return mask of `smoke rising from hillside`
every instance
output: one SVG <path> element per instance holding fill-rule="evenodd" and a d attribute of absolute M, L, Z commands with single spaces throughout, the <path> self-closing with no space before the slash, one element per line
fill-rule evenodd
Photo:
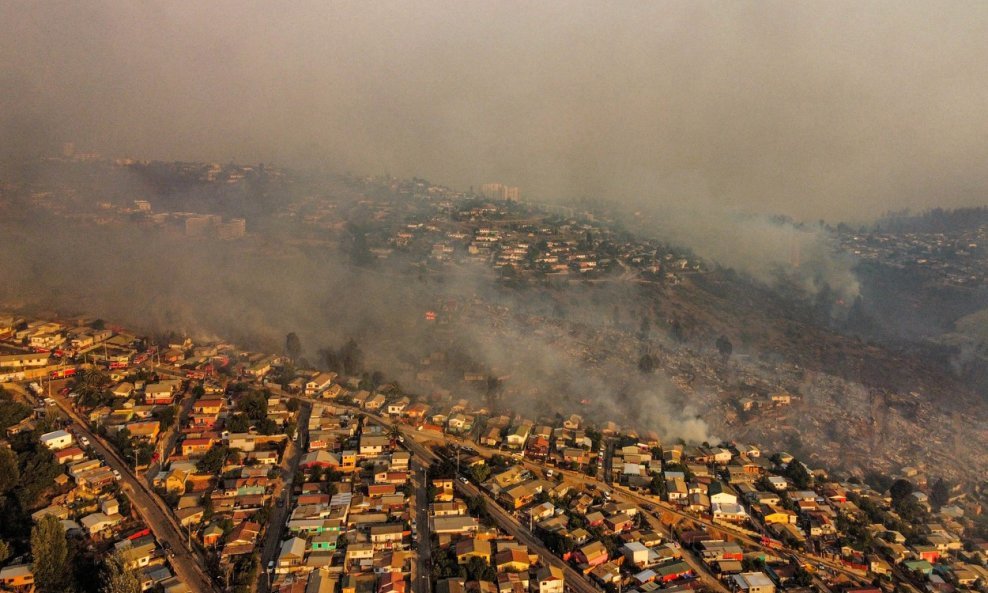
<path fill-rule="evenodd" d="M 802 219 L 865 218 L 891 209 L 983 203 L 988 185 L 985 104 L 988 82 L 981 72 L 988 53 L 988 5 L 981 3 L 898 3 L 673 2 L 594 5 L 571 3 L 394 3 L 300 2 L 274 8 L 267 4 L 219 2 L 132 3 L 116 1 L 56 2 L 0 4 L 0 134 L 4 156 L 38 152 L 65 141 L 112 156 L 315 164 L 332 170 L 419 175 L 464 187 L 497 179 L 521 187 L 527 196 L 541 200 L 591 196 L 621 202 L 642 199 L 674 206 L 709 197 L 716 208 L 786 214 Z"/>
<path fill-rule="evenodd" d="M 184 334 L 199 340 L 231 340 L 248 347 L 280 353 L 287 331 L 299 333 L 309 362 L 319 364 L 318 349 L 338 346 L 353 336 L 365 351 L 368 369 L 382 369 L 387 377 L 413 385 L 422 360 L 435 351 L 453 352 L 472 358 L 478 366 L 460 369 L 506 376 L 502 407 L 533 415 L 593 411 L 605 418 L 658 432 L 664 439 L 709 440 L 706 423 L 677 397 L 671 385 L 660 376 L 637 377 L 634 358 L 617 354 L 599 364 L 580 364 L 579 353 L 588 348 L 587 337 L 573 338 L 562 324 L 547 332 L 533 332 L 523 315 L 544 315 L 554 303 L 536 291 L 495 291 L 488 268 L 478 264 L 453 270 L 441 283 L 420 280 L 400 263 L 379 262 L 371 269 L 354 268 L 338 253 L 300 248 L 263 249 L 252 240 L 230 243 L 129 226 L 85 226 L 46 218 L 42 220 L 23 219 L 16 225 L 0 224 L 0 275 L 7 280 L 0 287 L 0 302 L 26 311 L 51 310 L 64 315 L 81 314 L 100 316 L 141 331 Z M 589 299 L 575 286 L 566 318 L 573 322 L 601 324 L 611 306 L 610 298 Z M 469 317 L 453 317 L 440 329 L 423 321 L 423 313 L 443 302 L 455 302 Z M 459 394 L 483 402 L 483 393 L 455 380 Z M 504 313 L 484 313 L 499 306 Z"/>

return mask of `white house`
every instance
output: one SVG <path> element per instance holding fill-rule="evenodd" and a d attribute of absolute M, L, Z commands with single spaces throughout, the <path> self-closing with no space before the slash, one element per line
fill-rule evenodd
<path fill-rule="evenodd" d="M 41 435 L 40 439 L 41 443 L 51 450 L 59 450 L 70 446 L 73 442 L 73 438 L 71 434 L 63 430 L 57 430 Z"/>

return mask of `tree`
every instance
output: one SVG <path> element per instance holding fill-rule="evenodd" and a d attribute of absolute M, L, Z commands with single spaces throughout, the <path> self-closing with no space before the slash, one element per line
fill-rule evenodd
<path fill-rule="evenodd" d="M 936 480 L 931 488 L 930 497 L 930 502 L 933 508 L 937 510 L 948 503 L 950 494 L 948 485 L 947 484 L 942 477 L 941 477 Z"/>
<path fill-rule="evenodd" d="M 166 431 L 171 427 L 175 420 L 176 414 L 175 408 L 171 406 L 166 406 L 157 409 L 152 412 L 152 415 L 159 421 L 161 430 Z"/>
<path fill-rule="evenodd" d="M 890 486 L 889 491 L 891 497 L 893 501 L 893 504 L 912 494 L 914 487 L 912 483 L 904 479 L 898 479 Z"/>
<path fill-rule="evenodd" d="M 12 551 L 10 546 L 5 540 L 0 540 L 0 564 L 6 561 L 12 555 Z"/>
<path fill-rule="evenodd" d="M 804 489 L 808 487 L 810 481 L 810 477 L 803 464 L 796 459 L 792 459 L 787 465 L 783 473 L 783 475 L 793 483 L 797 489 Z"/>
<path fill-rule="evenodd" d="M 298 359 L 302 351 L 302 346 L 299 338 L 295 332 L 292 332 L 286 335 L 286 345 L 285 349 L 287 354 L 293 363 Z"/>
<path fill-rule="evenodd" d="M 212 446 L 202 458 L 198 461 L 196 467 L 199 472 L 215 474 L 221 470 L 229 452 L 228 447 L 218 444 Z"/>
<path fill-rule="evenodd" d="M 119 552 L 107 557 L 105 562 L 104 573 L 104 583 L 101 589 L 102 593 L 142 593 L 141 581 L 137 573 L 134 569 L 128 568 L 124 559 Z"/>
<path fill-rule="evenodd" d="M 310 468 L 309 482 L 318 482 L 322 481 L 322 469 L 319 465 L 315 465 Z"/>
<path fill-rule="evenodd" d="M 250 425 L 250 419 L 244 414 L 239 413 L 231 415 L 227 421 L 226 426 L 227 430 L 233 433 L 239 433 L 248 432 Z"/>
<path fill-rule="evenodd" d="M 72 584 L 70 578 L 72 573 L 68 560 L 68 548 L 65 531 L 59 519 L 52 515 L 45 515 L 31 531 L 30 539 L 35 583 L 40 593 L 64 593 L 72 590 Z"/>
<path fill-rule="evenodd" d="M 257 422 L 267 417 L 267 395 L 261 391 L 255 391 L 241 397 L 237 404 L 237 409 L 253 421 Z"/>
<path fill-rule="evenodd" d="M 20 473 L 17 456 L 12 450 L 6 447 L 0 447 L 0 495 L 5 495 L 17 485 L 20 479 Z"/>
<path fill-rule="evenodd" d="M 4 431 L 11 426 L 16 424 L 31 414 L 31 408 L 25 404 L 11 400 L 9 395 L 4 391 L 0 389 L 0 430 Z"/>
<path fill-rule="evenodd" d="M 656 367 L 656 360 L 651 354 L 645 353 L 640 358 L 638 362 L 638 370 L 644 374 L 650 374 L 654 372 Z"/>

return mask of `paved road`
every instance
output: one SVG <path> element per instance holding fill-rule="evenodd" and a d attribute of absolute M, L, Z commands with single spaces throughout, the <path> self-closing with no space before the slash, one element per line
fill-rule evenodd
<path fill-rule="evenodd" d="M 121 459 L 114 448 L 89 429 L 87 424 L 72 407 L 69 401 L 60 395 L 52 395 L 56 402 L 64 413 L 74 421 L 73 428 L 79 434 L 87 436 L 91 445 L 103 458 L 106 464 L 120 473 L 121 477 L 119 483 L 144 521 L 152 530 L 159 541 L 168 543 L 175 554 L 169 558 L 177 576 L 188 585 L 191 591 L 199 593 L 212 593 L 214 589 L 211 582 L 203 570 L 201 563 L 194 554 L 187 549 L 187 536 L 157 496 L 151 493 L 145 484 L 136 478 L 128 464 Z"/>
<path fill-rule="evenodd" d="M 431 559 L 431 543 L 428 508 L 429 508 L 427 463 L 422 463 L 417 455 L 412 462 L 413 476 L 413 481 L 416 487 L 415 494 L 415 505 L 413 512 L 416 528 L 414 537 L 417 543 L 417 561 L 415 565 L 416 569 L 413 575 L 413 590 L 417 593 L 431 593 L 431 571 L 429 567 Z"/>
<path fill-rule="evenodd" d="M 282 472 L 281 481 L 272 494 L 273 507 L 269 520 L 261 555 L 258 586 L 257 590 L 263 593 L 268 590 L 268 580 L 270 574 L 267 570 L 267 564 L 277 556 L 288 516 L 292 508 L 291 496 L 294 477 L 301 459 L 302 454 L 308 442 L 308 423 L 312 410 L 312 404 L 302 401 L 297 422 L 298 434 L 297 443 L 289 440 L 282 458 L 281 468 Z M 278 506 L 277 501 L 283 501 L 282 506 Z"/>

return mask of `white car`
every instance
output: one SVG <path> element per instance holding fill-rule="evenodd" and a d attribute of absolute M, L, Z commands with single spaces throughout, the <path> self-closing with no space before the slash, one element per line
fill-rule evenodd
<path fill-rule="evenodd" d="M 112 470 L 113 474 L 117 480 L 121 480 L 123 478 L 122 477 L 119 471 L 115 469 Z"/>
<path fill-rule="evenodd" d="M 83 436 L 84 437 L 80 437 L 80 442 L 84 447 L 88 447 L 90 446 L 90 442 L 87 437 Z"/>

